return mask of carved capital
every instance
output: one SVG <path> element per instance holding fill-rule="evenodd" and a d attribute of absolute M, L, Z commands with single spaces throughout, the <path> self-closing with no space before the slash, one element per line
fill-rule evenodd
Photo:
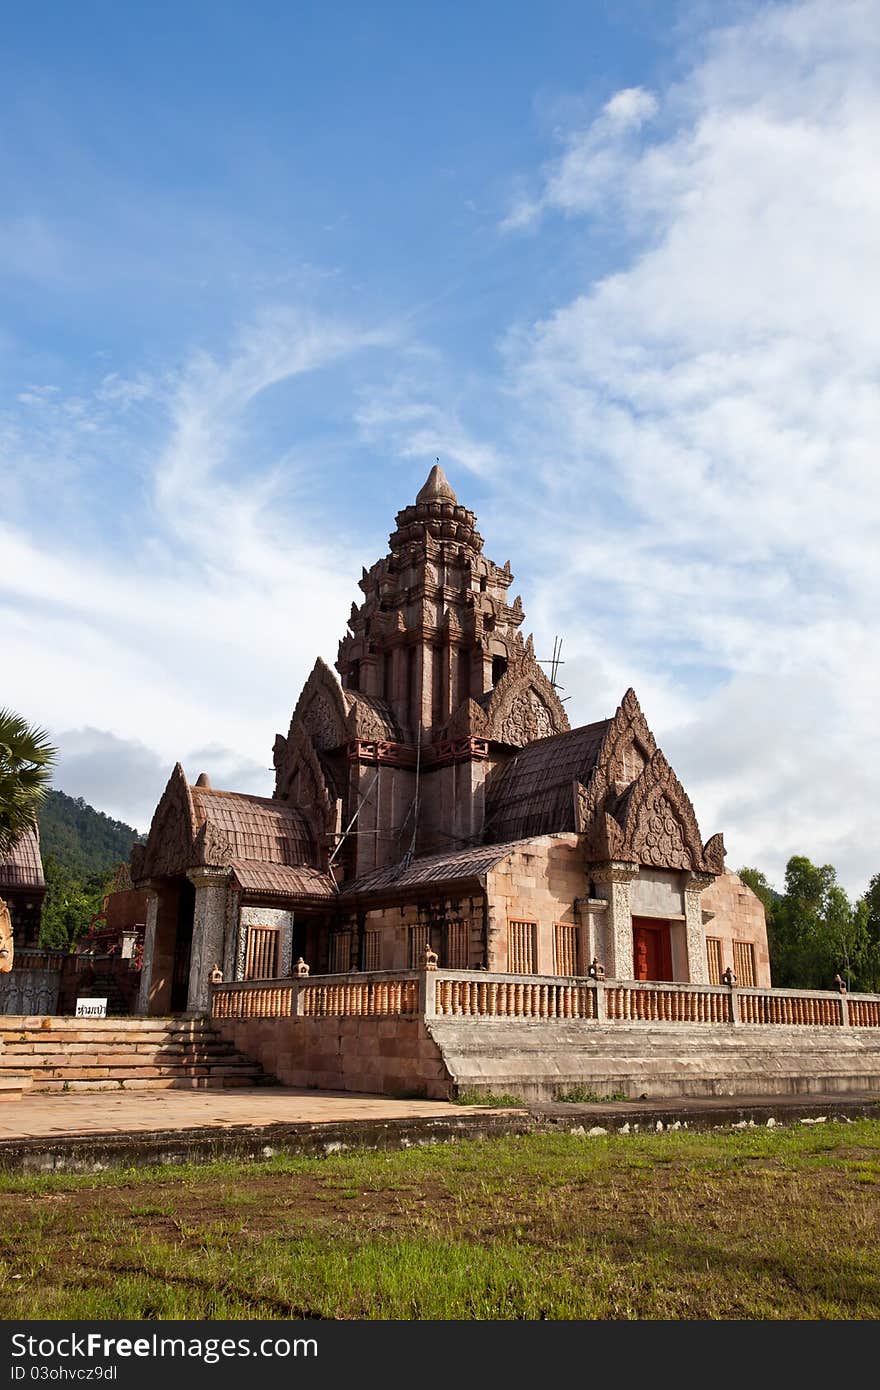
<path fill-rule="evenodd" d="M 684 891 L 702 893 L 714 880 L 714 875 L 710 873 L 694 872 L 689 872 L 684 879 Z"/>
<path fill-rule="evenodd" d="M 639 874 L 639 864 L 627 861 L 613 861 L 608 863 L 590 866 L 589 873 L 595 883 L 628 883 Z"/>

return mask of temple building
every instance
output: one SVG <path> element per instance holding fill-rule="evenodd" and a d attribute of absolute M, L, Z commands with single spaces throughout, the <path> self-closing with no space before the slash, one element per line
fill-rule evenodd
<path fill-rule="evenodd" d="M 46 887 L 41 856 L 38 825 L 35 824 L 21 835 L 6 855 L 0 856 L 0 897 L 8 906 L 13 933 L 14 948 L 36 947 L 39 939 L 43 903 Z"/>
<path fill-rule="evenodd" d="M 722 835 L 703 841 L 690 799 L 658 746 L 632 689 L 608 716 L 572 729 L 555 687 L 536 660 L 520 597 L 511 597 L 513 573 L 485 556 L 474 514 L 461 504 L 438 465 L 412 504 L 398 513 L 387 555 L 361 574 L 362 602 L 353 605 L 333 673 L 319 658 L 305 684 L 285 735 L 274 738 L 274 795 L 265 798 L 214 788 L 204 773 L 192 785 L 177 765 L 152 820 L 148 841 L 131 852 L 132 882 L 148 895 L 140 1009 L 142 1013 L 205 1012 L 210 1006 L 212 976 L 231 981 L 287 977 L 301 958 L 315 975 L 421 969 L 430 950 L 444 967 L 528 976 L 583 977 L 595 962 L 610 979 L 718 983 L 729 968 L 743 985 L 771 985 L 763 907 L 745 884 L 725 869 Z"/>

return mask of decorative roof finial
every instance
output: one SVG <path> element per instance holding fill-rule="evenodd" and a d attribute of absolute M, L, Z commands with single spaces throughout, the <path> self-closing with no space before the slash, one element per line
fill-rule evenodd
<path fill-rule="evenodd" d="M 425 483 L 417 495 L 416 504 L 437 501 L 445 501 L 457 504 L 458 500 L 438 460 L 432 468 Z"/>

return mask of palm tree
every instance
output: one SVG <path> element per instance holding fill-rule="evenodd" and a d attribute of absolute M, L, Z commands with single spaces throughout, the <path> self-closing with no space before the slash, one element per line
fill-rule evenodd
<path fill-rule="evenodd" d="M 24 831 L 34 824 L 40 804 L 49 785 L 57 750 L 50 744 L 47 732 L 41 728 L 28 725 L 21 716 L 8 709 L 1 709 L 0 714 L 0 855 L 7 853 Z"/>

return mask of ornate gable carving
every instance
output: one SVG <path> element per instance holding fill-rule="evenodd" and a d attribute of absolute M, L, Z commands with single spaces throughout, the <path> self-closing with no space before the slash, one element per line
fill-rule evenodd
<path fill-rule="evenodd" d="M 348 709 L 343 691 L 334 675 L 319 657 L 304 686 L 292 716 L 288 742 L 298 726 L 305 729 L 315 748 L 332 749 L 346 743 L 349 738 L 347 727 Z"/>
<path fill-rule="evenodd" d="M 631 687 L 625 694 L 606 731 L 597 757 L 595 769 L 580 805 L 582 829 L 587 829 L 597 812 L 639 777 L 657 749 L 656 741 L 647 724 L 634 691 Z"/>
<path fill-rule="evenodd" d="M 505 674 L 496 686 L 486 710 L 486 736 L 496 741 L 521 747 L 536 740 L 569 730 L 569 723 L 563 707 L 550 681 L 533 658 L 526 656 L 521 663 Z"/>
<path fill-rule="evenodd" d="M 383 702 L 358 692 L 345 692 L 345 697 L 352 704 L 348 717 L 348 738 L 353 739 L 387 741 L 397 741 L 401 737 L 392 712 L 388 706 Z"/>
<path fill-rule="evenodd" d="M 722 833 L 716 833 L 706 843 L 703 848 L 703 858 L 707 871 L 719 875 L 724 872 L 724 861 L 726 854 Z"/>
<path fill-rule="evenodd" d="M 320 844 L 322 834 L 333 831 L 336 827 L 336 798 L 331 792 L 315 749 L 304 727 L 298 726 L 287 740 L 276 740 L 276 753 L 280 755 L 276 763 L 276 779 L 275 798 L 288 800 L 310 813 L 310 819 L 317 832 L 316 843 Z"/>
<path fill-rule="evenodd" d="M 623 826 L 624 838 L 633 859 L 654 867 L 700 871 L 705 869 L 701 837 L 691 802 L 663 754 L 657 750 L 627 796 Z"/>
<path fill-rule="evenodd" d="M 206 820 L 202 825 L 195 838 L 193 849 L 194 855 L 194 864 L 200 867 L 227 867 L 235 856 L 233 848 L 225 834 L 212 821 Z"/>
<path fill-rule="evenodd" d="M 184 873 L 195 863 L 194 842 L 196 831 L 196 818 L 190 790 L 182 767 L 178 762 L 173 770 L 153 817 L 146 845 L 132 863 L 134 875 L 138 879 L 170 876 Z"/>
<path fill-rule="evenodd" d="M 441 733 L 443 738 L 452 739 L 471 737 L 483 738 L 488 737 L 488 725 L 486 711 L 480 703 L 472 698 L 468 698 L 460 704 Z"/>

